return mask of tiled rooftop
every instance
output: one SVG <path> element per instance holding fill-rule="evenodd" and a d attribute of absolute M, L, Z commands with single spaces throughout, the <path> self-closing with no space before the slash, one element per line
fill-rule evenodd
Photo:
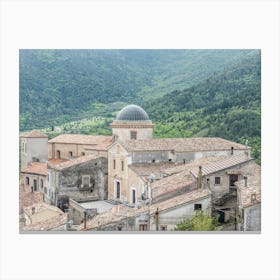
<path fill-rule="evenodd" d="M 129 217 L 137 216 L 145 212 L 149 211 L 151 215 L 155 214 L 157 207 L 159 211 L 165 211 L 173 208 L 196 200 L 205 198 L 209 197 L 211 193 L 208 189 L 199 189 L 195 190 L 159 203 L 153 204 L 150 207 L 146 206 L 139 209 L 132 208 L 122 205 L 115 205 L 112 209 L 108 211 L 98 215 L 92 219 L 87 222 L 87 229 L 91 229 L 98 228 L 98 226 L 102 226 L 116 222 L 120 221 Z M 83 229 L 83 225 L 81 225 L 79 229 Z"/>
<path fill-rule="evenodd" d="M 252 175 L 248 175 L 247 183 L 247 187 L 245 187 L 245 181 L 241 180 L 235 183 L 236 187 L 237 185 L 240 201 L 240 205 L 243 207 L 247 207 L 253 205 L 257 203 L 261 203 L 261 168 L 258 164 L 254 164 L 254 171 Z M 251 198 L 256 197 L 253 199 Z"/>
<path fill-rule="evenodd" d="M 89 155 L 82 156 L 65 161 L 57 163 L 53 163 L 49 161 L 49 167 L 53 169 L 60 170 L 62 170 L 73 166 L 87 162 L 101 157 L 98 155 L 91 154 Z"/>
<path fill-rule="evenodd" d="M 194 178 L 190 175 L 188 171 L 184 171 L 179 173 L 178 173 L 161 179 L 153 182 L 151 185 L 152 191 L 152 197 L 155 198 L 162 195 L 166 193 L 169 193 L 187 186 L 192 186 L 195 182 Z"/>
<path fill-rule="evenodd" d="M 47 175 L 47 163 L 37 162 L 33 162 L 29 164 L 26 168 L 21 171 L 21 172 L 25 173 L 36 174 L 43 175 Z"/>
<path fill-rule="evenodd" d="M 245 155 L 231 155 L 233 156 L 228 156 L 218 161 L 217 161 L 204 165 L 201 164 L 202 168 L 202 175 L 208 175 L 225 169 L 236 166 L 236 165 L 251 161 L 254 159 L 250 157 L 248 157 Z M 198 175 L 198 168 L 193 168 L 191 171 L 192 174 L 197 177 Z"/>
<path fill-rule="evenodd" d="M 175 166 L 167 168 L 164 170 L 163 171 L 165 175 L 170 175 L 178 173 L 184 171 L 190 171 L 194 168 L 205 165 L 211 164 L 222 160 L 228 157 L 229 156 L 210 156 L 208 157 L 204 157 L 197 159 L 194 160 L 188 163 L 182 164 L 184 163 L 176 164 Z"/>
<path fill-rule="evenodd" d="M 24 226 L 21 230 L 29 231 L 38 230 L 36 231 L 43 230 L 50 230 L 54 228 L 58 227 L 67 223 L 67 214 L 62 211 L 58 208 L 44 203 L 37 203 L 39 204 L 34 204 L 29 207 L 24 208 L 24 212 L 31 218 L 32 222 L 32 224 Z M 36 210 L 34 214 L 32 214 L 32 208 L 35 208 Z"/>
<path fill-rule="evenodd" d="M 29 131 L 22 134 L 21 137 L 28 138 L 47 138 L 49 137 L 45 134 L 41 132 L 36 130 L 31 130 L 33 131 Z"/>
<path fill-rule="evenodd" d="M 142 176 L 149 176 L 152 172 L 156 177 L 158 180 L 160 177 L 161 172 L 166 169 L 174 166 L 176 164 L 174 163 L 166 162 L 164 163 L 144 163 L 134 164 L 128 165 L 129 168 L 134 171 L 137 175 Z"/>
<path fill-rule="evenodd" d="M 247 146 L 220 138 L 212 138 L 202 137 L 200 138 L 169 138 L 157 139 L 135 140 L 131 140 L 123 142 L 124 147 L 129 151 L 159 151 L 164 150 L 168 151 L 173 150 L 177 152 L 207 151 L 222 150 L 231 150 L 231 148 L 245 150 Z"/>
<path fill-rule="evenodd" d="M 88 145 L 91 145 L 95 146 L 94 149 L 99 150 L 107 150 L 107 149 L 112 143 L 112 136 L 89 135 L 75 134 L 62 134 L 48 141 L 50 143 L 74 144 Z"/>
<path fill-rule="evenodd" d="M 23 212 L 23 208 L 25 208 L 38 203 L 43 202 L 43 194 L 39 192 L 23 192 L 20 188 L 19 195 L 19 212 L 21 213 Z"/>

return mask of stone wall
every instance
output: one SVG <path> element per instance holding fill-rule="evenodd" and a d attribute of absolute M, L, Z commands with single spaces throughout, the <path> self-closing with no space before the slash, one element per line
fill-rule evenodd
<path fill-rule="evenodd" d="M 244 211 L 244 230 L 247 231 L 260 231 L 261 229 L 261 204 L 257 204 L 250 207 L 245 208 Z"/>
<path fill-rule="evenodd" d="M 21 170 L 22 170 L 28 166 L 28 164 L 34 161 L 33 159 L 35 158 L 39 160 L 41 162 L 47 162 L 48 158 L 48 138 L 21 138 L 21 143 L 26 143 L 25 147 L 27 147 L 25 149 L 21 148 Z M 22 145 L 23 148 L 23 144 Z"/>
<path fill-rule="evenodd" d="M 56 192 L 54 204 L 58 205 L 62 203 L 69 203 L 69 197 L 79 201 L 96 200 L 102 200 L 107 199 L 108 193 L 107 187 L 108 181 L 107 158 L 98 158 L 88 162 L 77 165 L 72 166 L 65 169 L 61 171 L 57 170 L 50 169 L 49 172 L 50 173 L 48 185 L 48 189 Z M 83 187 L 82 184 L 83 176 L 90 176 L 90 184 L 88 188 Z"/>
<path fill-rule="evenodd" d="M 83 155 L 94 154 L 98 156 L 107 157 L 107 151 L 100 151 L 95 149 L 95 145 L 74 144 L 70 144 L 64 143 L 63 144 L 59 143 L 48 143 L 48 157 L 51 158 L 58 158 L 58 152 L 56 151 L 60 151 L 60 158 L 64 159 L 68 159 L 81 156 Z M 71 151 L 72 155 L 71 157 L 70 153 Z"/>

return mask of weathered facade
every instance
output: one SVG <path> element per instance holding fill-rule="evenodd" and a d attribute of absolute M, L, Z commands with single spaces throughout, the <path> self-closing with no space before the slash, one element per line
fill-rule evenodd
<path fill-rule="evenodd" d="M 93 155 L 79 157 L 79 158 L 48 166 L 47 187 L 46 200 L 48 203 L 56 205 L 63 210 L 68 209 L 69 203 L 69 198 L 77 200 L 103 200 L 107 198 L 107 159 L 103 157 L 96 157 Z"/>
<path fill-rule="evenodd" d="M 47 147 L 48 143 L 48 139 L 47 135 L 35 130 L 28 132 L 21 135 L 21 170 L 23 170 L 27 168 L 30 163 L 35 162 L 41 162 L 46 163 L 48 159 Z"/>

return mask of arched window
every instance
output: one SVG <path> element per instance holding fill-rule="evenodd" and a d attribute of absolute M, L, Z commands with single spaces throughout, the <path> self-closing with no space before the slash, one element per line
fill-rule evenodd
<path fill-rule="evenodd" d="M 41 181 L 41 189 L 43 189 L 43 184 L 44 186 L 43 180 L 42 178 Z"/>
<path fill-rule="evenodd" d="M 26 185 L 29 185 L 29 177 L 26 177 Z"/>
<path fill-rule="evenodd" d="M 60 159 L 61 155 L 60 154 L 60 150 L 57 150 L 56 153 L 56 158 Z"/>
<path fill-rule="evenodd" d="M 73 156 L 73 152 L 71 151 L 69 151 L 69 157 L 72 157 Z"/>

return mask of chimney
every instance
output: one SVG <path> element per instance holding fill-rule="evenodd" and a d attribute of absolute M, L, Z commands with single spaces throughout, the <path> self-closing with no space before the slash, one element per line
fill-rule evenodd
<path fill-rule="evenodd" d="M 159 229 L 159 210 L 158 207 L 155 213 L 156 225 L 156 231 L 160 230 Z"/>
<path fill-rule="evenodd" d="M 234 153 L 234 147 L 231 147 L 231 155 L 235 154 Z"/>
<path fill-rule="evenodd" d="M 244 176 L 244 186 L 247 187 L 247 178 L 248 180 L 247 176 Z"/>
<path fill-rule="evenodd" d="M 199 166 L 198 179 L 198 188 L 202 188 L 202 166 Z"/>

